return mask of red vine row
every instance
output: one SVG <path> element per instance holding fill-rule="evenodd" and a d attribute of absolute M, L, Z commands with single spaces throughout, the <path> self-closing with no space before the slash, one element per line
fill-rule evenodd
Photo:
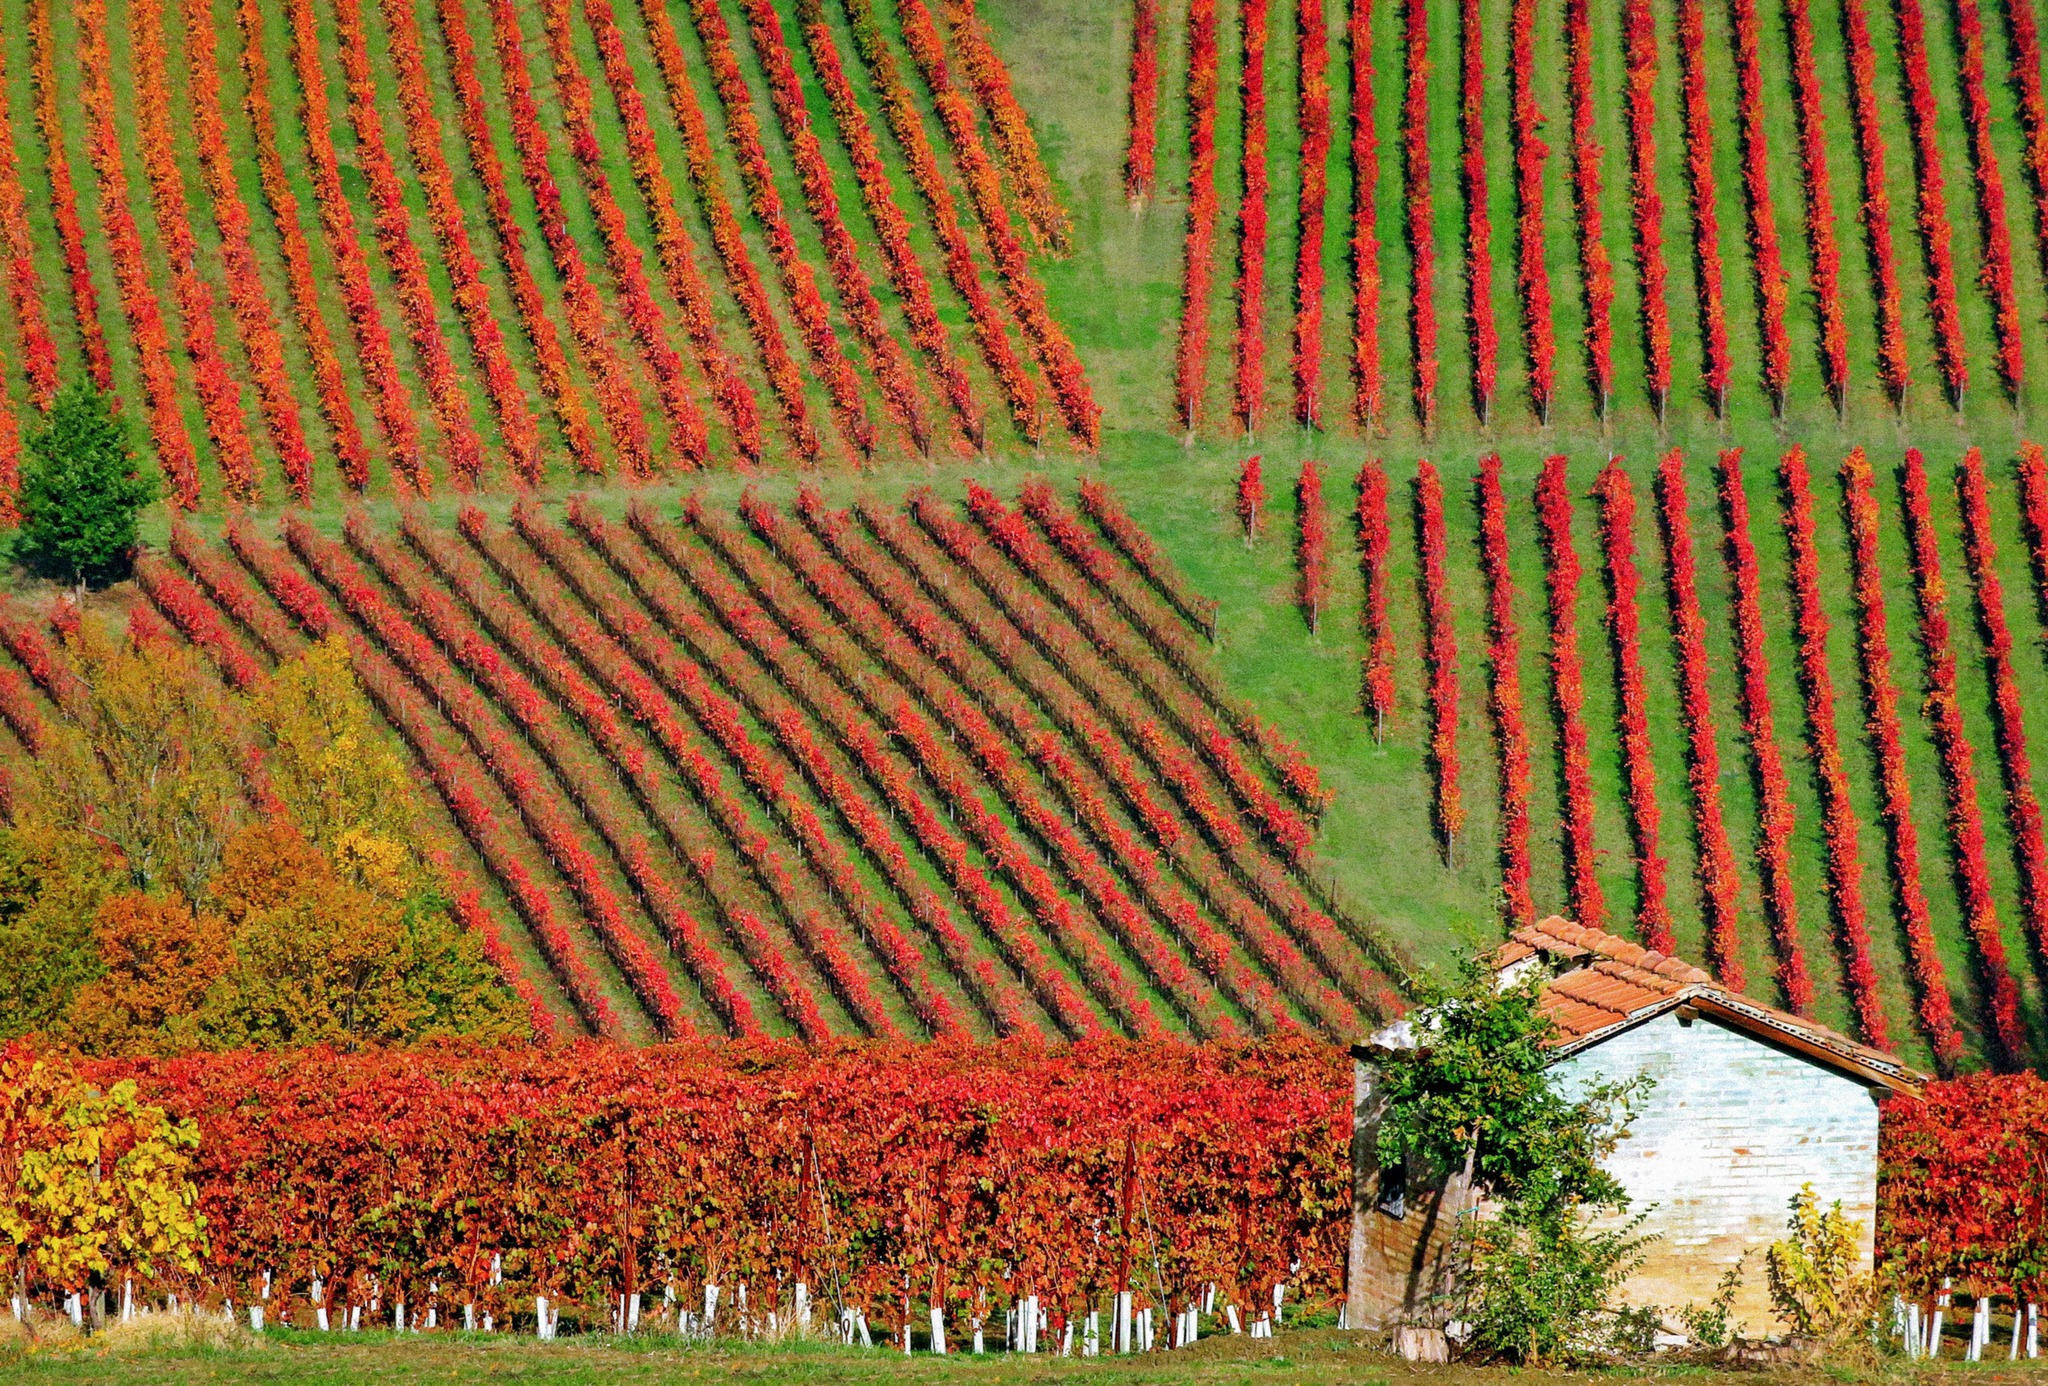
<path fill-rule="evenodd" d="M 1495 453 L 1482 458 L 1478 483 L 1481 563 L 1487 591 L 1489 705 L 1499 757 L 1500 853 L 1505 912 L 1510 926 L 1530 925 L 1535 919 L 1529 850 L 1531 772 L 1520 675 L 1520 641 L 1515 608 L 1517 592 L 1510 566 L 1505 504 L 1500 481 L 1500 457 Z"/>
<path fill-rule="evenodd" d="M 1888 1029 L 1871 954 L 1867 915 L 1862 894 L 1862 866 L 1859 843 L 1860 824 L 1850 797 L 1850 785 L 1835 723 L 1835 695 L 1827 648 L 1829 625 L 1820 589 L 1820 563 L 1815 537 L 1810 479 L 1803 451 L 1795 446 L 1781 461 L 1780 478 L 1785 494 L 1797 655 L 1809 737 L 1819 786 L 1828 890 L 1839 934 L 1838 945 L 1859 1035 L 1868 1045 L 1887 1047 Z"/>
<path fill-rule="evenodd" d="M 1656 796 L 1657 785 L 1640 648 L 1639 574 L 1635 536 L 1636 505 L 1633 481 L 1618 459 L 1611 459 L 1596 480 L 1595 491 L 1600 501 L 1600 528 L 1608 586 L 1607 622 L 1615 659 L 1619 727 L 1629 815 L 1635 841 L 1638 882 L 1635 921 L 1638 935 L 1645 947 L 1668 956 L 1673 950 L 1672 920 L 1667 896 L 1666 863 L 1660 849 L 1661 816 Z"/>
<path fill-rule="evenodd" d="M 1963 724 L 1938 541 L 1933 529 L 1923 457 L 1918 449 L 1907 449 L 1903 474 L 1904 510 L 1919 617 L 1918 639 L 1923 651 L 1924 707 L 1942 763 L 1951 847 L 1966 930 L 1974 946 L 1988 1003 L 1991 1037 L 2006 1065 L 2024 1064 L 2028 1048 L 2016 984 L 2009 968 L 1987 862 L 1972 748 Z"/>
<path fill-rule="evenodd" d="M 1673 448 L 1660 462 L 1657 481 L 1660 524 L 1666 559 L 1666 579 L 1676 661 L 1680 717 L 1687 740 L 1687 765 L 1709 964 L 1723 984 L 1740 992 L 1746 983 L 1740 954 L 1738 870 L 1722 811 L 1720 757 L 1710 691 L 1705 622 L 1699 602 L 1688 490 L 1682 452 Z"/>
<path fill-rule="evenodd" d="M 1905 757 L 1879 561 L 1880 521 L 1870 465 L 1860 447 L 1849 454 L 1842 468 L 1855 600 L 1857 605 L 1859 663 L 1871 734 L 1879 762 L 1880 816 L 1886 828 L 1891 872 L 1916 995 L 1919 1023 L 1943 1072 L 1952 1071 L 1962 1054 L 1963 1042 L 1955 1021 L 1945 968 L 1936 941 L 1924 885 L 1917 827 L 1913 817 L 1912 782 Z"/>

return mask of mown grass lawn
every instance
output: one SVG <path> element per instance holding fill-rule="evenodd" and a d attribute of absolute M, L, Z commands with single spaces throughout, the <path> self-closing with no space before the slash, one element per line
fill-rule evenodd
<path fill-rule="evenodd" d="M 661 1340 L 566 1340 L 544 1345 L 531 1339 L 362 1335 L 342 1341 L 303 1334 L 275 1334 L 252 1348 L 98 1355 L 88 1351 L 0 1359 L 0 1380 L 29 1383 L 286 1383 L 425 1382 L 665 1383 L 740 1382 L 765 1386 L 919 1386 L 940 1381 L 1012 1386 L 1085 1381 L 1113 1386 L 1168 1382 L 1183 1386 L 1389 1386 L 1426 1382 L 1457 1386 L 1538 1386 L 1593 1378 L 1713 1383 L 1756 1379 L 1756 1375 L 1675 1363 L 1571 1373 L 1467 1366 L 1427 1367 L 1404 1363 L 1346 1334 L 1309 1331 L 1268 1343 L 1219 1337 L 1182 1351 L 1130 1360 L 1077 1360 L 915 1355 L 814 1346 L 749 1347 L 737 1345 L 679 1347 Z M 2043 1381 L 2048 1375 L 2042 1363 L 1943 1364 L 1929 1369 L 1885 1360 L 1775 1373 L 1784 1386 L 1820 1386 L 1826 1382 Z"/>

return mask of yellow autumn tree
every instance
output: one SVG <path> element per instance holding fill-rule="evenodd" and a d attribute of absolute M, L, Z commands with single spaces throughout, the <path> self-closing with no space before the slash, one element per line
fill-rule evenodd
<path fill-rule="evenodd" d="M 118 853 L 135 888 L 147 891 L 173 890 L 195 900 L 217 867 L 227 839 L 251 815 L 243 785 L 248 743 L 237 701 L 187 647 L 158 643 L 135 649 L 114 639 L 100 622 L 88 620 L 66 639 L 67 651 L 87 686 L 74 719 L 51 720 L 50 743 L 24 776 L 21 820 L 90 836 Z"/>
<path fill-rule="evenodd" d="M 100 906 L 128 883 L 119 856 L 85 833 L 33 823 L 0 829 L 0 1041 L 60 1027 L 79 989 L 94 980 L 102 970 L 95 928 Z"/>
<path fill-rule="evenodd" d="M 213 1047 L 331 1045 L 347 1047 L 456 1035 L 509 1039 L 522 1032 L 523 1020 L 474 939 L 454 927 L 437 897 L 418 893 L 396 900 L 353 880 L 282 818 L 246 828 L 231 844 L 206 901 L 228 930 L 228 962 L 193 1019 L 202 1041 Z"/>
<path fill-rule="evenodd" d="M 251 696 L 251 710 L 268 743 L 265 762 L 273 791 L 308 843 L 325 853 L 343 875 L 386 898 L 399 899 L 415 892 L 423 882 L 422 866 L 411 844 L 416 840 L 417 792 L 391 734 L 379 723 L 356 678 L 346 644 L 332 636 L 280 665 L 265 685 Z"/>
<path fill-rule="evenodd" d="M 435 868 L 420 849 L 422 805 L 402 752 L 357 682 L 346 646 L 335 639 L 310 646 L 248 692 L 230 692 L 189 649 L 165 641 L 131 645 L 88 617 L 66 647 L 88 690 L 25 776 L 13 836 L 0 832 L 0 962 L 16 952 L 39 969 L 10 1008 L 6 978 L 0 984 L 0 1033 L 26 1030 L 6 1013 L 36 1011 L 45 1028 L 95 1053 L 167 1053 L 195 1047 L 397 1044 L 443 1035 L 516 1036 L 515 1003 L 473 939 L 452 923 Z M 59 957 L 46 957 L 8 928 L 16 874 L 24 913 L 47 898 L 72 906 Z M 68 884 L 42 862 L 62 843 L 111 865 L 105 882 Z"/>
<path fill-rule="evenodd" d="M 173 1053 L 196 1046 L 201 1040 L 196 1014 L 230 964 L 228 928 L 214 915 L 195 911 L 182 901 L 130 891 L 108 900 L 95 919 L 94 936 L 103 973 L 80 990 L 68 1014 L 67 1037 L 92 1053 Z"/>

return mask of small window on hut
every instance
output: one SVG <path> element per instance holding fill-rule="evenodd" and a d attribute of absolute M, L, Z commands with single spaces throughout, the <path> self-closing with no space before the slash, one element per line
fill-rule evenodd
<path fill-rule="evenodd" d="M 1396 1220 L 1405 1220 L 1407 1184 L 1406 1164 L 1404 1158 L 1390 1165 L 1383 1165 L 1379 1171 L 1377 1207 L 1378 1211 Z"/>

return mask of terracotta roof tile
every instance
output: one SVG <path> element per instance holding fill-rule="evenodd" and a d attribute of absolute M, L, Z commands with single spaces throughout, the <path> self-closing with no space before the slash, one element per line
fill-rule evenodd
<path fill-rule="evenodd" d="M 1626 1018 L 1626 1014 L 1548 994 L 1542 1008 L 1562 1034 L 1572 1039 L 1579 1039 L 1620 1022 Z"/>
<path fill-rule="evenodd" d="M 1552 983 L 1550 990 L 1587 1004 L 1595 1005 L 1624 1014 L 1634 1011 L 1646 1000 L 1660 999 L 1659 995 L 1622 979 L 1607 976 L 1589 968 L 1568 974 Z"/>
<path fill-rule="evenodd" d="M 1839 1058 L 1847 1065 L 1891 1075 L 1881 1081 L 1915 1084 L 1922 1080 L 1893 1058 L 1814 1022 L 1768 1007 L 1720 987 L 1711 974 L 1680 959 L 1649 951 L 1626 939 L 1552 916 L 1516 931 L 1495 955 L 1495 966 L 1504 966 L 1540 952 L 1571 966 L 1551 979 L 1545 988 L 1540 1009 L 1557 1027 L 1561 1043 L 1570 1044 L 1591 1037 L 1645 1010 L 1690 995 L 1740 1013 Z"/>

